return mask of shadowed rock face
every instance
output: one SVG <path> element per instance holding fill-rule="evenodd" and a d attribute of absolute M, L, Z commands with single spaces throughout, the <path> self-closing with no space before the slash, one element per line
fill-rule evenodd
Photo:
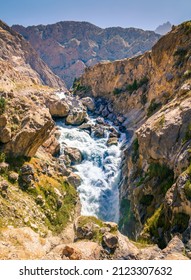
<path fill-rule="evenodd" d="M 13 28 L 27 39 L 36 50 L 40 56 L 52 70 L 56 74 L 65 81 L 68 87 L 71 86 L 75 77 L 79 77 L 84 71 L 86 67 L 92 66 L 101 61 L 106 60 L 111 60 L 111 61 L 141 54 L 150 49 L 161 36 L 151 31 L 144 31 L 140 29 L 132 28 L 125 28 L 115 27 L 103 29 L 86 22 L 78 22 L 68 21 L 45 26 L 41 25 L 37 26 L 25 27 L 17 25 L 13 26 Z"/>
<path fill-rule="evenodd" d="M 47 85 L 51 87 L 58 88 L 65 88 L 65 84 L 59 77 L 55 76 L 45 63 L 39 56 L 29 43 L 21 36 L 0 20 L 0 55 L 1 59 L 0 64 L 0 85 L 1 90 L 6 89 L 7 91 L 12 89 L 18 91 L 23 87 L 28 87 L 40 85 Z"/>

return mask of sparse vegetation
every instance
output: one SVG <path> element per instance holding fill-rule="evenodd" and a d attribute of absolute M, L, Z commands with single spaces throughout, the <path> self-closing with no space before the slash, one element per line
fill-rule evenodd
<path fill-rule="evenodd" d="M 162 219 L 161 221 L 162 206 L 160 206 L 154 213 L 150 218 L 148 218 L 144 228 L 144 232 L 147 233 L 151 234 L 151 236 L 158 237 L 158 226 L 159 228 L 160 224 L 164 224 L 163 223 Z"/>
<path fill-rule="evenodd" d="M 154 198 L 153 195 L 148 195 L 150 194 L 146 195 L 143 195 L 140 200 L 140 203 L 146 206 L 152 205 L 151 204 Z"/>
<path fill-rule="evenodd" d="M 1 152 L 0 153 L 0 163 L 5 162 L 6 158 L 6 157 L 5 153 Z"/>
<path fill-rule="evenodd" d="M 187 22 L 182 23 L 182 27 L 184 28 L 184 33 L 185 31 L 186 35 L 189 35 L 191 32 L 191 21 L 187 21 Z"/>
<path fill-rule="evenodd" d="M 183 75 L 184 80 L 185 79 L 187 79 L 191 78 L 191 70 L 186 70 Z"/>
<path fill-rule="evenodd" d="M 156 102 L 155 99 L 153 99 L 150 104 L 147 110 L 147 117 L 148 117 L 152 116 L 155 112 L 161 108 L 162 104 L 160 102 Z"/>
<path fill-rule="evenodd" d="M 189 123 L 186 130 L 185 135 L 182 141 L 183 143 L 183 144 L 190 140 L 191 138 L 191 123 Z"/>
<path fill-rule="evenodd" d="M 173 170 L 169 169 L 166 165 L 161 165 L 158 163 L 151 163 L 148 170 L 148 174 L 150 178 L 155 178 L 158 180 L 157 183 L 157 184 L 160 189 L 161 193 L 165 194 L 167 191 L 172 185 L 174 181 L 174 174 Z"/>
<path fill-rule="evenodd" d="M 138 89 L 144 85 L 147 85 L 149 81 L 149 80 L 146 76 L 144 77 L 140 80 L 138 81 L 135 79 L 132 84 L 128 84 L 126 87 L 126 89 L 131 95 L 132 93 L 132 92 Z"/>
<path fill-rule="evenodd" d="M 176 213 L 173 218 L 172 225 L 174 234 L 176 232 L 182 233 L 187 229 L 190 218 L 190 216 L 184 213 Z"/>
<path fill-rule="evenodd" d="M 191 200 L 191 184 L 190 180 L 187 180 L 186 184 L 184 186 L 184 191 L 187 199 L 190 200 Z"/>
<path fill-rule="evenodd" d="M 114 88 L 113 93 L 115 95 L 117 95 L 125 91 L 121 90 L 123 89 L 118 88 Z"/>
<path fill-rule="evenodd" d="M 0 115 L 1 115 L 5 112 L 6 106 L 6 101 L 4 97 L 0 97 Z"/>
<path fill-rule="evenodd" d="M 75 78 L 74 82 L 73 83 L 73 94 L 76 94 L 78 92 L 82 92 L 86 93 L 90 91 L 91 91 L 91 87 L 89 86 L 81 85 L 80 80 Z"/>
<path fill-rule="evenodd" d="M 101 243 L 103 239 L 103 232 L 99 229 L 106 227 L 106 225 L 104 225 L 104 222 L 93 216 L 80 216 L 78 219 L 77 223 L 77 227 L 82 229 L 82 230 L 87 228 L 90 227 L 91 227 L 91 231 L 92 235 L 90 239 L 96 242 L 97 242 Z M 110 233 L 115 234 L 117 234 L 117 226 L 115 227 L 111 227 L 110 229 Z"/>
<path fill-rule="evenodd" d="M 176 59 L 176 61 L 174 65 L 176 68 L 181 67 L 182 67 L 185 61 L 188 50 L 183 47 L 178 47 L 176 51 L 174 52 L 174 56 Z"/>
<path fill-rule="evenodd" d="M 132 162 L 135 164 L 137 161 L 139 157 L 139 145 L 137 137 L 133 142 L 132 145 L 132 157 L 131 155 L 132 159 Z"/>

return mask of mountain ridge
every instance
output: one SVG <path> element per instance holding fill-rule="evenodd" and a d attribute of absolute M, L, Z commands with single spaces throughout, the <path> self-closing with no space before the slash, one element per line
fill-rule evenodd
<path fill-rule="evenodd" d="M 65 88 L 64 82 L 51 71 L 48 67 L 43 60 L 41 60 L 37 53 L 27 41 L 19 34 L 7 25 L 4 22 L 0 21 L 0 40 L 1 44 L 0 48 L 1 62 L 1 86 L 5 85 L 8 90 L 8 83 L 11 90 L 18 86 L 15 84 L 19 83 L 27 86 L 27 82 L 32 85 L 36 84 L 41 85 L 46 85 L 52 87 L 61 88 Z"/>
<path fill-rule="evenodd" d="M 68 87 L 72 85 L 74 78 L 79 77 L 84 71 L 86 67 L 92 66 L 101 61 L 108 60 L 112 61 L 118 59 L 135 56 L 142 53 L 151 48 L 156 41 L 160 38 L 160 34 L 155 34 L 154 31 L 145 31 L 141 29 L 135 28 L 110 27 L 104 29 L 87 22 L 63 21 L 58 23 L 47 25 L 30 26 L 26 28 L 22 26 L 14 25 L 13 28 L 27 39 L 36 50 L 40 56 L 52 70 L 56 74 L 66 82 Z"/>

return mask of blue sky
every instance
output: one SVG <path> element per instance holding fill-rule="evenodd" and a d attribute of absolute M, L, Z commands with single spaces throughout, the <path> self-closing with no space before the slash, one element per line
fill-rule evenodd
<path fill-rule="evenodd" d="M 87 21 L 101 27 L 121 26 L 124 27 L 135 27 L 153 30 L 159 25 L 169 20 L 171 23 L 176 25 L 184 21 L 191 19 L 191 0 L 159 0 L 155 1 L 149 0 L 0 0 L 0 18 L 8 24 L 10 25 L 15 24 L 21 24 L 25 26 L 32 25 L 55 23 L 55 22 L 67 20 L 83 21 Z"/>

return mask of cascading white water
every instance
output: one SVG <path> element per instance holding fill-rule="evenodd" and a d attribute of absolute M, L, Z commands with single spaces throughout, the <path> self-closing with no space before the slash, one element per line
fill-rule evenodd
<path fill-rule="evenodd" d="M 81 214 L 84 215 L 92 215 L 106 221 L 113 221 L 118 222 L 119 216 L 119 192 L 118 187 L 120 180 L 121 150 L 122 136 L 117 146 L 113 145 L 109 147 L 107 145 L 108 136 L 109 132 L 107 132 L 104 138 L 99 139 L 89 135 L 86 131 L 81 130 L 77 127 L 65 125 L 63 121 L 58 121 L 57 124 L 59 126 L 61 133 L 60 141 L 61 145 L 61 153 L 63 153 L 64 147 L 63 143 L 67 144 L 70 147 L 74 147 L 79 149 L 83 156 L 83 162 L 75 166 L 77 171 L 76 173 L 81 177 L 82 181 L 81 185 L 76 189 L 78 190 L 82 207 Z M 91 122 L 95 122 L 92 118 Z"/>

